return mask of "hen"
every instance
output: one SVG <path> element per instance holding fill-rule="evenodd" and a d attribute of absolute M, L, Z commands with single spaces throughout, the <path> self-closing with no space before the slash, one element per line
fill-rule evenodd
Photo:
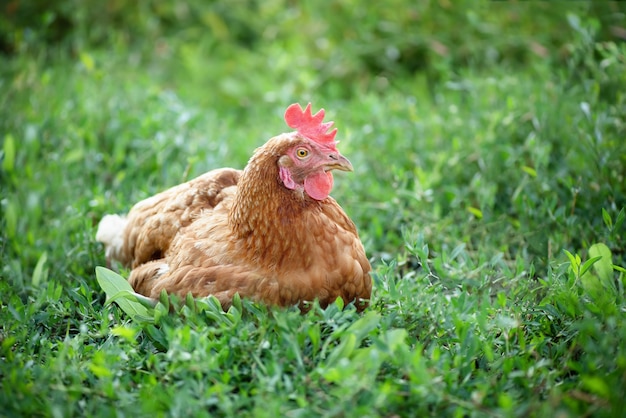
<path fill-rule="evenodd" d="M 105 244 L 107 261 L 115 260 L 133 268 L 128 281 L 137 292 L 156 299 L 162 290 L 184 296 L 190 292 L 195 297 L 214 295 L 226 310 L 235 294 L 271 305 L 305 307 L 306 303 L 317 299 L 323 307 L 340 297 L 347 303 L 354 302 L 359 310 L 366 307 L 371 294 L 370 265 L 354 224 L 330 194 L 333 184 L 332 170 L 352 171 L 352 164 L 336 149 L 336 129 L 328 132 L 334 122 L 323 123 L 324 109 L 312 116 L 310 104 L 304 110 L 296 103 L 285 111 L 285 123 L 296 131 L 276 136 L 257 149 L 243 171 L 227 168 L 217 169 L 137 203 L 126 216 L 106 215 L 99 224 L 96 239 Z"/>

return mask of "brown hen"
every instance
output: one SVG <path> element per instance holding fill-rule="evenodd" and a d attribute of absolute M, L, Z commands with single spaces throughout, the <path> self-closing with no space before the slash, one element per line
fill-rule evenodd
<path fill-rule="evenodd" d="M 285 112 L 285 121 L 297 131 L 276 136 L 256 150 L 243 171 L 227 168 L 217 169 L 140 202 L 133 207 L 127 216 L 107 215 L 100 222 L 96 238 L 105 244 L 107 258 L 132 267 L 129 282 L 137 292 L 156 299 L 162 290 L 184 296 L 189 292 L 195 297 L 214 295 L 226 310 L 235 294 L 272 305 L 287 306 L 305 304 L 316 299 L 324 307 L 340 296 L 346 303 L 354 302 L 359 310 L 366 307 L 371 294 L 370 265 L 354 224 L 329 194 L 333 185 L 332 169 L 352 171 L 352 164 L 337 151 L 335 139 L 336 129 L 328 132 L 333 122 L 323 123 L 324 110 L 312 116 L 309 104 L 305 110 L 295 103 Z"/>

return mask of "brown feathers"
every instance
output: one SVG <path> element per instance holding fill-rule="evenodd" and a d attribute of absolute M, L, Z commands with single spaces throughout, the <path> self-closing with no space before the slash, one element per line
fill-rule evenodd
<path fill-rule="evenodd" d="M 227 309 L 234 294 L 275 305 L 290 306 L 318 299 L 323 307 L 341 296 L 346 303 L 355 301 L 359 309 L 365 308 L 371 293 L 370 267 L 354 224 L 331 196 L 319 201 L 311 197 L 304 186 L 306 176 L 350 166 L 345 157 L 318 146 L 298 133 L 294 132 L 273 138 L 256 151 L 243 171 L 224 168 L 209 172 L 195 179 L 158 194 L 135 205 L 128 215 L 124 226 L 119 217 L 113 222 L 110 215 L 102 219 L 97 236 L 107 247 L 107 254 L 133 268 L 129 281 L 137 292 L 156 298 L 162 290 L 184 296 L 190 292 L 195 298 L 214 294 Z M 289 189 L 284 183 L 284 176 L 289 177 Z M 311 155 L 303 155 L 303 146 Z M 347 162 L 338 164 L 338 158 Z"/>

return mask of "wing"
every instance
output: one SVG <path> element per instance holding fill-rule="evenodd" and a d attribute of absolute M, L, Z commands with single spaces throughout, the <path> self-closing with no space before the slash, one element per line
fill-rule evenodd
<path fill-rule="evenodd" d="M 162 258 L 169 248 L 172 241 L 180 229 L 188 226 L 192 223 L 203 213 L 211 211 L 223 202 L 225 198 L 233 194 L 241 173 L 238 169 L 223 168 L 208 172 L 188 182 L 178 185 L 138 203 L 129 212 L 125 220 L 120 248 L 106 252 L 125 265 L 130 265 L 134 268 L 150 261 Z M 98 236 L 108 235 L 101 232 L 105 218 L 99 227 Z"/>
<path fill-rule="evenodd" d="M 224 196 L 223 200 L 211 211 L 203 214 L 201 218 L 185 227 L 181 228 L 172 241 L 169 251 L 165 253 L 163 258 L 140 265 L 133 269 L 129 278 L 129 282 L 135 291 L 153 298 L 158 298 L 161 291 L 165 290 L 169 293 L 175 293 L 182 297 L 189 293 L 196 297 L 212 295 L 218 298 L 224 308 L 227 309 L 234 294 L 238 293 L 243 297 L 258 299 L 257 286 L 267 281 L 257 267 L 243 261 L 232 245 L 233 241 L 232 232 L 228 224 L 228 214 L 234 193 Z"/>

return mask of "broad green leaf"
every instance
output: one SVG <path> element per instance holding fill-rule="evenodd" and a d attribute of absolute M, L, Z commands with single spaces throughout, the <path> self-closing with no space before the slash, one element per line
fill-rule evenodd
<path fill-rule="evenodd" d="M 137 293 L 133 291 L 122 290 L 110 298 L 107 299 L 106 303 L 109 304 L 116 301 L 121 298 L 126 298 L 130 300 L 135 300 L 144 307 L 149 310 L 153 309 L 158 303 L 154 300 L 143 295 Z"/>
<path fill-rule="evenodd" d="M 107 296 L 111 296 L 116 293 L 120 291 L 125 290 L 132 292 L 133 290 L 129 283 L 123 277 L 109 269 L 99 266 L 95 268 L 96 273 L 96 277 L 98 282 L 101 287 L 107 294 Z"/>
<path fill-rule="evenodd" d="M 110 298 L 107 299 L 106 304 L 116 303 L 134 320 L 141 322 L 154 322 L 154 315 L 150 315 L 150 311 L 146 308 L 145 304 L 146 302 L 141 300 L 141 297 L 146 298 L 136 293 L 124 290 L 117 293 Z M 130 308 L 128 311 L 124 308 L 122 306 L 125 302 L 130 303 Z M 145 308 L 145 313 L 141 310 Z"/>
<path fill-rule="evenodd" d="M 123 277 L 112 271 L 103 267 L 99 266 L 96 269 L 96 277 L 99 284 L 106 294 L 109 302 L 115 301 L 118 306 L 128 315 L 134 320 L 142 321 L 151 320 L 152 316 L 148 309 L 143 304 L 145 301 L 140 302 L 138 296 L 127 281 Z"/>
<path fill-rule="evenodd" d="M 589 249 L 589 255 L 595 258 L 600 257 L 599 261 L 593 264 L 594 269 L 596 273 L 602 281 L 604 285 L 614 290 L 615 290 L 615 285 L 613 279 L 613 267 L 611 250 L 603 243 L 599 243 L 592 245 Z"/>
<path fill-rule="evenodd" d="M 615 305 L 614 296 L 612 298 L 604 285 L 603 284 L 599 277 L 589 272 L 580 278 L 580 282 L 584 290 L 586 295 L 590 297 L 592 304 L 597 307 L 596 311 L 600 311 L 607 313 L 613 309 Z M 592 308 L 591 304 L 587 304 L 587 308 Z"/>

